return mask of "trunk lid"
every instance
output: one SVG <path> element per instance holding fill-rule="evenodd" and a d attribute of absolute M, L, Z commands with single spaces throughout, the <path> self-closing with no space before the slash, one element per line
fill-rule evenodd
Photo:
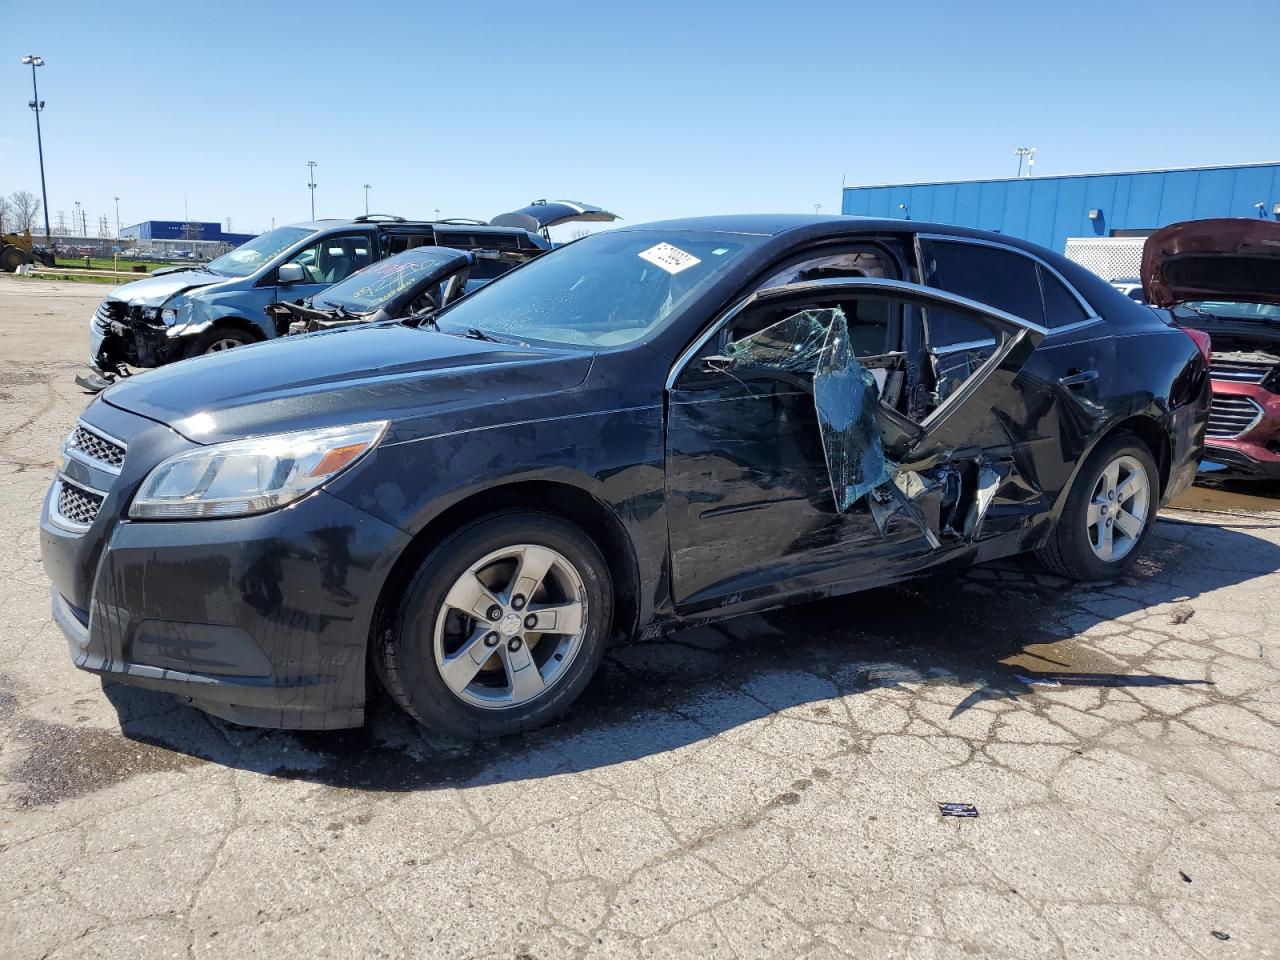
<path fill-rule="evenodd" d="M 615 214 L 596 206 L 575 201 L 549 201 L 544 199 L 532 202 L 524 208 L 497 216 L 490 221 L 491 226 L 513 227 L 538 233 L 551 227 L 570 222 L 612 222 L 621 218 Z"/>

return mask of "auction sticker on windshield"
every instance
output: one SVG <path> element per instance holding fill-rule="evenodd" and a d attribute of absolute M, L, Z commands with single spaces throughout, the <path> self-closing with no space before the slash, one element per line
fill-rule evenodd
<path fill-rule="evenodd" d="M 639 257 L 655 265 L 673 275 L 700 263 L 700 259 L 666 242 L 662 242 L 639 253 Z"/>

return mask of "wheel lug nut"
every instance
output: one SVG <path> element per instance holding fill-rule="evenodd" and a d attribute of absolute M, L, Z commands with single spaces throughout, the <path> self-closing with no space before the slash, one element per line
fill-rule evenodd
<path fill-rule="evenodd" d="M 531 614 L 526 617 L 524 622 L 526 629 L 534 629 L 537 625 L 537 617 Z"/>
<path fill-rule="evenodd" d="M 512 652 L 518 651 L 522 645 L 521 639 L 517 637 L 513 637 L 507 642 L 508 650 Z"/>
<path fill-rule="evenodd" d="M 511 604 L 512 608 L 517 611 L 523 609 L 525 605 L 525 598 L 521 595 L 517 595 L 512 599 Z"/>
<path fill-rule="evenodd" d="M 488 609 L 488 618 L 493 621 L 497 621 L 501 619 L 502 615 L 502 611 L 500 607 L 495 604 Z"/>
<path fill-rule="evenodd" d="M 486 647 L 495 647 L 499 641 L 499 637 L 497 633 L 489 633 L 484 638 L 484 643 Z"/>

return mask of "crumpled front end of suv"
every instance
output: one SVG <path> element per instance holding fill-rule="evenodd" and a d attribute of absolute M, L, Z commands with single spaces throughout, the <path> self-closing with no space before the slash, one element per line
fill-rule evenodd
<path fill-rule="evenodd" d="M 1154 233 L 1144 244 L 1141 280 L 1149 304 L 1170 310 L 1177 325 L 1204 331 L 1211 340 L 1212 405 L 1206 433 L 1206 459 L 1245 476 L 1280 478 L 1280 222 L 1249 218 L 1221 218 L 1173 224 Z"/>
<path fill-rule="evenodd" d="M 1248 334 L 1215 332 L 1212 324 L 1201 322 L 1210 334 L 1213 345 L 1211 368 L 1213 399 L 1206 436 L 1206 457 L 1239 473 L 1270 478 L 1280 478 L 1280 329 L 1273 333 L 1264 329 Z"/>

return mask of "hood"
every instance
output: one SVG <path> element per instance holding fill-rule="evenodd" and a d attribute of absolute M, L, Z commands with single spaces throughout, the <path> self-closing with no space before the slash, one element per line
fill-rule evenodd
<path fill-rule="evenodd" d="M 101 395 L 109 404 L 165 424 L 192 440 L 209 443 L 269 433 L 377 419 L 408 420 L 432 418 L 431 433 L 451 429 L 441 418 L 451 411 L 488 406 L 512 410 L 511 402 L 573 388 L 584 380 L 593 355 L 579 351 L 538 349 L 471 339 L 395 323 L 378 323 L 274 340 L 179 362 L 118 381 Z M 422 432 L 411 430 L 397 438 L 397 423 L 393 423 L 390 439 L 409 439 Z"/>
<path fill-rule="evenodd" d="M 1183 222 L 1163 228 L 1148 238 L 1143 247 L 1141 279 L 1148 304 L 1166 308 L 1179 303 L 1199 301 L 1224 301 L 1244 303 L 1280 304 L 1280 222 L 1260 219 L 1225 218 Z"/>
<path fill-rule="evenodd" d="M 495 217 L 490 222 L 491 226 L 515 227 L 535 233 L 566 222 L 610 222 L 620 219 L 617 215 L 598 207 L 574 201 L 556 201 L 538 200 L 521 209 Z"/>
<path fill-rule="evenodd" d="M 221 275 L 201 270 L 180 270 L 173 272 L 168 272 L 129 283 L 112 291 L 110 299 L 123 301 L 133 306 L 152 307 L 159 307 L 176 294 L 195 288 L 212 284 L 228 279 Z"/>

